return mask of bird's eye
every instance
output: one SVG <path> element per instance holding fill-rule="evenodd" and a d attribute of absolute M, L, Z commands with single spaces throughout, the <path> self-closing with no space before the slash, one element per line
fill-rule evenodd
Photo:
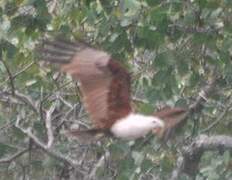
<path fill-rule="evenodd" d="M 157 124 L 157 122 L 156 121 L 152 121 L 153 124 Z"/>

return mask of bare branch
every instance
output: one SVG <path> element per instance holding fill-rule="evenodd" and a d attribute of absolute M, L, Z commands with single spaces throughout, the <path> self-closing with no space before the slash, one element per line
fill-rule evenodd
<path fill-rule="evenodd" d="M 15 126 L 30 138 L 32 139 L 35 144 L 36 145 L 49 155 L 52 157 L 53 157 L 59 160 L 63 161 L 63 162 L 68 164 L 76 169 L 79 165 L 79 163 L 78 162 L 71 159 L 70 158 L 63 155 L 61 153 L 51 149 L 45 144 L 38 139 L 32 132 L 30 128 L 25 129 L 21 127 L 20 128 L 19 121 L 20 123 L 20 119 L 18 116 Z M 81 171 L 80 172 L 83 174 Z"/>
<path fill-rule="evenodd" d="M 185 26 L 177 24 L 172 25 L 168 26 L 173 29 L 172 30 L 176 31 L 180 31 L 186 33 L 194 33 L 205 34 L 209 34 L 218 33 L 218 32 L 220 28 L 212 27 L 199 27 L 189 26 Z"/>
<path fill-rule="evenodd" d="M 183 148 L 182 149 L 182 155 L 178 157 L 176 164 L 176 169 L 173 170 L 171 180 L 178 180 L 181 174 L 182 173 L 186 173 L 190 175 L 195 175 L 198 169 L 198 165 L 200 161 L 202 154 L 206 151 L 220 149 L 218 148 L 232 149 L 232 137 L 224 136 L 215 136 L 209 137 L 205 135 L 201 135 L 198 137 L 194 139 L 190 145 Z M 198 95 L 195 102 L 189 106 L 189 114 L 201 111 L 203 108 L 204 103 L 208 100 L 208 98 L 213 92 L 216 83 L 218 79 L 219 78 L 215 77 L 209 82 L 209 84 L 204 87 L 203 88 Z M 202 132 L 206 132 L 207 131 L 216 125 L 225 115 L 229 108 L 230 107 L 226 108 L 225 109 L 217 119 L 217 120 L 213 122 L 210 126 L 202 131 Z M 230 103 L 229 107 L 232 104 Z"/>
<path fill-rule="evenodd" d="M 56 107 L 57 101 L 56 102 L 56 103 L 50 107 L 50 108 L 47 112 L 46 110 L 46 115 L 45 124 L 47 131 L 48 142 L 47 143 L 47 148 L 50 148 L 52 146 L 54 139 L 54 137 L 52 129 L 52 122 L 51 124 L 52 119 L 52 115 Z"/>
<path fill-rule="evenodd" d="M 39 113 L 38 109 L 31 98 L 30 97 L 18 92 L 15 92 L 15 97 L 20 100 L 22 101 L 33 109 L 33 111 L 37 113 L 38 114 Z"/>
<path fill-rule="evenodd" d="M 132 97 L 132 100 L 135 102 L 147 104 L 150 103 L 146 100 L 141 98 L 136 97 Z"/>
<path fill-rule="evenodd" d="M 27 105 L 36 113 L 38 114 L 39 113 L 38 108 L 37 108 L 35 103 L 34 103 L 30 97 L 16 91 L 15 90 L 13 97 L 12 94 L 10 92 L 6 91 L 0 91 L 0 95 L 8 96 L 12 98 L 15 98 Z"/>
<path fill-rule="evenodd" d="M 232 150 L 232 137 L 223 135 L 208 136 L 206 135 L 200 135 L 199 137 L 195 138 L 195 139 L 190 145 L 183 148 L 183 150 L 182 155 L 178 158 L 177 163 L 177 168 L 173 170 L 171 180 L 178 180 L 181 174 L 184 173 L 191 175 L 195 175 L 195 174 L 198 170 L 198 166 L 200 162 L 200 160 L 202 156 L 205 151 L 213 151 L 220 150 L 218 151 L 227 150 Z"/>
<path fill-rule="evenodd" d="M 19 71 L 12 75 L 13 80 L 14 79 L 22 73 L 26 71 L 28 69 L 34 64 L 36 63 L 34 62 L 32 62 L 28 64 Z M 7 81 L 11 78 L 9 78 L 4 81 Z"/>
<path fill-rule="evenodd" d="M 213 79 L 204 87 L 203 88 L 199 93 L 197 97 L 195 102 L 194 103 L 190 105 L 189 110 L 190 108 L 190 113 L 192 112 L 201 111 L 202 109 L 203 103 L 206 101 L 213 91 L 215 84 L 217 80 L 217 77 L 216 77 Z"/>
<path fill-rule="evenodd" d="M 0 163 L 9 163 L 13 161 L 17 158 L 21 156 L 25 153 L 28 152 L 29 148 L 27 148 L 22 150 L 18 152 L 17 152 L 9 157 L 0 159 Z"/>
<path fill-rule="evenodd" d="M 71 109 L 73 109 L 73 105 L 65 100 L 61 95 L 58 95 L 59 100 L 62 102 Z"/>
<path fill-rule="evenodd" d="M 183 170 L 184 166 L 184 160 L 183 156 L 179 156 L 176 163 L 176 168 L 172 171 L 172 175 L 170 180 L 178 180 Z"/>
<path fill-rule="evenodd" d="M 15 121 L 11 121 L 6 123 L 1 127 L 0 126 L 0 131 L 5 130 L 12 127 L 13 126 Z"/>
<path fill-rule="evenodd" d="M 55 0 L 51 1 L 51 3 L 49 5 L 49 13 L 52 14 L 53 14 L 57 6 L 57 0 Z"/>
<path fill-rule="evenodd" d="M 4 60 L 1 60 L 5 68 L 8 75 L 9 81 L 10 79 L 11 90 L 11 94 L 14 95 L 15 94 L 15 90 L 14 79 L 12 74 L 7 64 Z"/>
<path fill-rule="evenodd" d="M 101 157 L 98 161 L 94 166 L 89 174 L 85 179 L 87 180 L 91 180 L 96 178 L 96 174 L 98 169 L 104 166 L 106 161 L 110 156 L 110 154 L 107 150 Z"/>
<path fill-rule="evenodd" d="M 213 124 L 211 124 L 206 128 L 200 131 L 202 132 L 199 133 L 204 133 L 208 131 L 214 127 L 222 120 L 223 120 L 223 119 L 229 110 L 229 109 L 232 105 L 232 100 L 224 109 L 222 113 L 218 116 L 216 120 L 211 123 Z"/>

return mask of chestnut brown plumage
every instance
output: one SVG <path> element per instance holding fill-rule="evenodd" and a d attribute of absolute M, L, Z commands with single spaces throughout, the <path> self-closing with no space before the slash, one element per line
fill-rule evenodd
<path fill-rule="evenodd" d="M 165 122 L 165 124 L 164 128 L 156 128 L 154 131 L 154 133 L 158 135 L 159 137 L 164 139 L 168 139 L 172 133 L 177 128 L 179 128 L 183 126 L 187 117 L 188 113 L 188 110 L 183 108 L 177 107 L 173 108 L 169 107 L 165 107 L 161 109 L 153 114 L 155 116 L 161 119 Z"/>
<path fill-rule="evenodd" d="M 42 48 L 39 49 L 40 55 L 43 58 L 47 61 L 49 61 L 57 63 L 61 63 L 61 70 L 72 75 L 76 79 L 80 81 L 81 86 L 80 86 L 83 96 L 86 109 L 89 113 L 91 119 L 92 119 L 95 126 L 97 128 L 103 129 L 111 127 L 115 120 L 120 119 L 128 115 L 131 110 L 130 103 L 130 77 L 128 72 L 118 63 L 109 59 L 110 56 L 104 52 L 90 47 L 85 44 L 81 43 L 73 43 L 59 39 L 55 40 L 57 41 L 45 41 Z"/>
<path fill-rule="evenodd" d="M 155 112 L 155 117 L 151 116 L 144 116 L 133 113 L 130 104 L 130 76 L 127 70 L 107 53 L 92 47 L 82 42 L 72 42 L 60 39 L 50 41 L 46 40 L 38 50 L 40 58 L 43 60 L 61 64 L 61 70 L 73 76 L 72 77 L 80 82 L 80 88 L 83 95 L 83 100 L 86 110 L 87 110 L 94 125 L 93 129 L 89 130 L 89 133 L 95 134 L 102 130 L 102 132 L 110 132 L 117 137 L 128 139 L 137 138 L 143 136 L 151 130 L 155 128 L 158 135 L 165 130 L 173 127 L 181 122 L 180 114 L 184 114 L 186 110 L 179 108 L 169 109 L 165 109 L 156 113 Z M 82 131 L 76 130 L 69 132 L 73 135 L 79 135 Z M 86 134 L 88 130 L 83 132 Z M 134 121 L 130 119 L 135 119 Z"/>

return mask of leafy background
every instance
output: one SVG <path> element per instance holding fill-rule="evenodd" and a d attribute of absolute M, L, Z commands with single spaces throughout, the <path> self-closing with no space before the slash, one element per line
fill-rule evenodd
<path fill-rule="evenodd" d="M 0 158 L 6 158 L 26 148 L 26 152 L 7 162 L 0 163 L 0 179 L 83 179 L 93 172 L 95 179 L 115 179 L 119 180 L 136 179 L 169 179 L 174 168 L 182 146 L 188 142 L 190 137 L 195 137 L 202 133 L 210 135 L 221 134 L 232 135 L 231 106 L 232 65 L 231 61 L 232 51 L 232 1 L 226 0 L 116 0 L 109 1 L 99 0 L 94 1 L 88 0 L 1 0 L 0 5 L 0 133 Z M 133 103 L 138 111 L 148 114 L 165 105 L 176 106 L 186 106 L 194 102 L 202 87 L 217 75 L 221 77 L 215 88 L 213 95 L 208 98 L 202 111 L 191 116 L 181 132 L 173 139 L 164 145 L 155 136 L 147 144 L 142 141 L 128 142 L 112 139 L 107 139 L 94 144 L 83 145 L 64 137 L 63 130 L 75 126 L 82 126 L 89 127 L 88 118 L 79 100 L 79 93 L 78 84 L 72 82 L 71 78 L 57 72 L 56 67 L 47 65 L 36 58 L 35 47 L 44 39 L 56 36 L 63 36 L 69 39 L 82 39 L 93 45 L 109 52 L 129 70 L 132 74 Z M 231 179 L 232 175 L 232 168 L 231 151 L 205 152 L 202 158 L 195 178 L 201 180 Z M 26 129 L 30 127 L 35 135 L 44 143 L 47 139 L 43 111 L 53 108 L 52 125 L 55 138 L 52 151 L 61 153 L 65 157 L 77 160 L 80 164 L 80 171 L 76 171 L 66 162 L 56 158 L 35 145 L 33 141 L 15 125 L 18 119 L 22 119 L 19 124 Z M 189 175 L 183 175 L 180 179 L 190 179 Z M 97 167 L 98 162 L 101 166 Z"/>

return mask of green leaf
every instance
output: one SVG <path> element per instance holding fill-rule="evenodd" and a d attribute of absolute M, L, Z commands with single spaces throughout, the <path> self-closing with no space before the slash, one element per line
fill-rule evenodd
<path fill-rule="evenodd" d="M 164 41 L 164 36 L 149 26 L 144 26 L 142 27 L 138 27 L 137 33 L 135 39 L 135 44 L 139 47 L 143 47 L 149 49 L 154 49 L 162 45 Z"/>
<path fill-rule="evenodd" d="M 124 180 L 129 179 L 129 178 L 134 171 L 136 167 L 135 167 L 133 159 L 129 157 L 127 157 L 127 158 L 121 161 L 118 167 L 118 175 L 117 179 L 120 180 Z"/>
<path fill-rule="evenodd" d="M 168 158 L 168 154 L 164 153 L 160 156 L 162 157 L 161 160 L 160 164 L 162 168 L 166 171 L 171 171 L 173 167 L 173 163 L 169 157 Z"/>
<path fill-rule="evenodd" d="M 149 6 L 154 6 L 158 5 L 163 1 L 161 0 L 146 0 L 146 1 Z"/>
<path fill-rule="evenodd" d="M 174 53 L 173 55 L 172 51 L 167 51 L 163 52 L 159 54 L 155 57 L 154 64 L 153 63 L 154 67 L 157 67 L 163 69 L 167 69 L 168 67 L 169 66 L 174 64 Z"/>
<path fill-rule="evenodd" d="M 31 25 L 32 24 L 34 20 L 33 16 L 29 15 L 21 15 L 14 17 L 11 21 L 11 25 L 13 30 L 18 29 L 23 27 L 27 27 Z"/>
<path fill-rule="evenodd" d="M 3 143 L 0 142 L 0 157 L 5 156 L 7 154 L 9 154 L 17 150 L 18 149 L 14 148 L 11 146 L 7 144 Z"/>
<path fill-rule="evenodd" d="M 9 2 L 8 1 L 5 5 L 4 9 L 4 13 L 8 16 L 12 16 L 16 13 L 18 9 L 17 4 L 13 1 Z"/>
<path fill-rule="evenodd" d="M 167 31 L 168 25 L 169 21 L 168 23 L 167 13 L 166 9 L 161 8 L 157 9 L 157 8 L 152 11 L 151 12 L 150 23 L 155 26 L 160 33 L 166 33 Z"/>
<path fill-rule="evenodd" d="M 23 140 L 21 139 L 25 138 L 25 134 L 20 130 L 18 128 L 14 127 L 13 129 L 12 127 L 14 137 L 19 140 Z"/>
<path fill-rule="evenodd" d="M 148 115 L 153 113 L 154 112 L 154 108 L 151 104 L 147 103 L 140 103 L 138 106 L 140 107 L 138 108 L 140 112 L 145 113 L 143 114 L 148 114 Z"/>
<path fill-rule="evenodd" d="M 16 47 L 11 43 L 8 41 L 3 39 L 1 40 L 0 41 L 0 57 L 4 55 L 1 53 L 5 52 L 8 59 L 11 60 L 12 60 L 12 59 L 15 55 L 17 51 Z"/>
<path fill-rule="evenodd" d="M 151 168 L 149 167 L 154 167 L 154 165 L 152 161 L 147 159 L 146 159 L 142 162 L 141 166 L 142 170 L 142 172 L 145 172 Z"/>
<path fill-rule="evenodd" d="M 0 6 L 0 20 L 2 20 L 2 17 L 3 13 L 4 13 L 2 8 Z"/>

